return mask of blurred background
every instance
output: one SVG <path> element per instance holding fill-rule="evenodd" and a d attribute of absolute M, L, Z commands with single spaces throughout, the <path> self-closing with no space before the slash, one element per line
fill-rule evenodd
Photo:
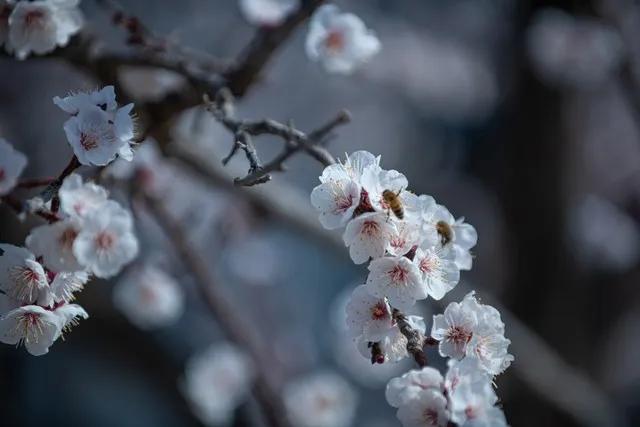
<path fill-rule="evenodd" d="M 291 120 L 300 128 L 309 131 L 346 107 L 353 115 L 352 123 L 339 129 L 328 147 L 334 155 L 363 149 L 382 155 L 382 166 L 404 172 L 414 192 L 429 194 L 477 228 L 479 236 L 473 271 L 463 273 L 461 285 L 445 297 L 444 304 L 458 300 L 472 287 L 483 301 L 500 307 L 516 361 L 496 382 L 508 423 L 514 426 L 640 426 L 640 132 L 639 49 L 640 6 L 636 1 L 408 0 L 363 2 L 336 1 L 339 6 L 360 16 L 381 40 L 383 50 L 354 76 L 329 75 L 304 55 L 304 25 L 270 62 L 261 80 L 237 106 L 237 117 Z M 210 184 L 172 160 L 161 161 L 173 189 L 165 196 L 171 212 L 190 229 L 189 239 L 201 250 L 226 293 L 269 347 L 272 375 L 283 384 L 306 374 L 329 370 L 339 373 L 359 394 L 354 427 L 400 425 L 383 395 L 386 381 L 412 366 L 373 366 L 359 355 L 342 328 L 341 307 L 352 288 L 366 280 L 366 267 L 353 265 L 337 234 L 314 232 L 264 211 L 254 200 L 285 200 L 284 211 L 316 221 L 307 197 L 323 168 L 307 156 L 297 156 L 271 182 L 244 192 Z M 4 409 L 0 424 L 8 426 L 200 426 L 181 390 L 189 358 L 224 338 L 199 298 L 191 278 L 154 222 L 134 207 L 142 249 L 140 258 L 113 282 L 92 281 L 78 299 L 91 316 L 41 358 L 5 345 L 0 347 L 0 400 Z M 23 62 L 2 58 L 0 62 L 0 134 L 30 157 L 25 177 L 57 175 L 72 155 L 61 126 L 67 117 L 51 103 L 51 97 L 99 85 L 57 59 L 31 59 Z M 222 57 L 233 57 L 246 45 L 255 30 L 243 17 L 235 0 L 136 0 L 123 4 L 156 32 Z M 131 323 L 114 301 L 113 286 L 147 262 L 159 267 L 182 285 L 185 307 L 174 323 L 148 331 Z M 175 142 L 217 166 L 232 146 L 232 137 L 206 114 L 196 110 L 185 113 L 172 127 Z M 132 68 L 120 74 L 116 94 L 125 89 L 137 103 L 156 98 L 182 84 L 176 75 Z M 89 0 L 82 1 L 88 28 L 108 44 L 124 47 L 122 32 L 110 24 L 110 16 Z M 10 210 L 0 206 L 0 241 L 21 244 L 35 220 L 19 221 Z M 230 425 L 254 425 L 256 405 L 250 401 L 237 409 Z M 255 142 L 264 160 L 280 150 L 279 141 L 266 137 Z M 239 155 L 227 166 L 228 180 L 246 173 L 246 160 Z M 427 321 L 444 307 L 427 303 L 420 308 Z M 126 204 L 126 192 L 115 182 L 110 192 Z"/>

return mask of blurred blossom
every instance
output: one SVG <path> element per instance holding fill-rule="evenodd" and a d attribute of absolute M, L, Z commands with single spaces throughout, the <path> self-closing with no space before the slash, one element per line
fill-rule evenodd
<path fill-rule="evenodd" d="M 271 285 L 278 281 L 282 273 L 280 261 L 281 257 L 287 257 L 278 250 L 279 246 L 263 233 L 257 232 L 234 240 L 229 246 L 225 248 L 225 256 L 232 274 L 242 281 L 252 285 Z"/>
<path fill-rule="evenodd" d="M 453 41 L 437 37 L 427 32 L 422 33 L 405 31 L 392 28 L 384 39 L 388 48 L 383 52 L 381 61 L 377 61 L 370 67 L 369 74 L 374 81 L 395 87 L 415 102 L 416 106 L 430 114 L 449 120 L 480 120 L 491 114 L 497 103 L 499 93 L 496 75 L 487 59 L 479 53 Z"/>
<path fill-rule="evenodd" d="M 597 268 L 617 271 L 629 269 L 635 265 L 640 254 L 640 233 L 637 225 L 634 220 L 622 210 L 607 200 L 595 195 L 590 195 L 573 207 L 570 212 L 570 234 L 575 243 L 577 254 L 585 266 L 593 266 Z"/>
<path fill-rule="evenodd" d="M 355 414 L 357 403 L 357 396 L 355 391 L 349 383 L 339 375 L 331 372 L 320 372 L 298 379 L 287 385 L 284 394 L 285 405 L 292 424 L 298 427 L 347 427 L 351 424 Z"/>
<path fill-rule="evenodd" d="M 166 94 L 179 91 L 185 85 L 185 80 L 183 76 L 172 71 L 155 68 L 135 67 L 123 67 L 120 71 L 120 81 L 124 89 L 128 93 L 134 98 L 143 101 L 160 101 Z"/>
<path fill-rule="evenodd" d="M 290 13 L 296 9 L 299 5 L 299 0 L 239 0 L 240 9 L 246 20 L 252 24 L 262 26 L 275 26 L 280 24 L 286 17 Z"/>
<path fill-rule="evenodd" d="M 619 35 L 614 29 L 594 19 L 572 16 L 560 10 L 550 8 L 537 13 L 527 33 L 528 52 L 533 65 L 539 76 L 549 83 L 574 87 L 591 87 L 598 84 L 607 79 L 613 70 L 620 65 L 623 53 L 623 45 Z"/>
<path fill-rule="evenodd" d="M 136 178 L 136 185 L 143 187 L 145 191 L 153 193 L 167 193 L 167 189 L 175 179 L 175 172 L 171 172 L 170 165 L 164 159 L 159 149 L 155 140 L 147 139 L 135 147 L 135 155 L 132 161 L 128 161 L 118 158 L 106 168 L 106 172 L 107 176 L 124 181 Z"/>
<path fill-rule="evenodd" d="M 6 50 L 22 60 L 27 58 L 31 53 L 44 54 L 52 51 L 59 46 L 64 46 L 68 43 L 70 38 L 82 28 L 84 21 L 83 15 L 78 8 L 79 0 L 40 0 L 31 2 L 25 1 L 12 2 L 6 1 L 0 2 L 0 15 L 8 15 L 7 24 L 0 23 L 0 42 L 6 42 Z M 8 33 L 1 28 L 8 25 Z M 6 36 L 2 37 L 3 30 Z"/>
<path fill-rule="evenodd" d="M 148 264 L 141 267 L 135 268 L 129 272 L 118 282 L 113 291 L 114 304 L 130 321 L 140 329 L 147 330 L 171 325 L 179 318 L 184 309 L 184 295 L 180 284 L 172 277 L 153 265 Z"/>
<path fill-rule="evenodd" d="M 232 419 L 234 410 L 247 399 L 254 371 L 250 359 L 238 349 L 230 344 L 220 343 L 212 346 L 205 351 L 192 357 L 187 363 L 182 389 L 196 416 L 205 424 L 209 426 L 214 426 L 227 423 Z"/>
<path fill-rule="evenodd" d="M 320 7 L 313 15 L 309 24 L 309 30 L 306 41 L 306 51 L 309 58 L 313 61 L 320 62 L 326 71 L 333 73 L 350 74 L 367 62 L 381 50 L 380 42 L 373 32 L 367 28 L 363 21 L 357 16 L 351 13 L 341 13 L 338 7 L 334 5 L 326 5 Z"/>

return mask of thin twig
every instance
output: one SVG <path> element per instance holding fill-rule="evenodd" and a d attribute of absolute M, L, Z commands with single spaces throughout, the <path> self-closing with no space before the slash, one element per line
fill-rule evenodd
<path fill-rule="evenodd" d="M 254 393 L 257 400 L 261 405 L 269 425 L 273 427 L 290 427 L 280 395 L 271 382 L 266 374 L 266 369 L 261 368 L 263 356 L 261 347 L 254 339 L 255 335 L 246 325 L 241 316 L 232 308 L 236 305 L 230 304 L 226 297 L 222 296 L 217 281 L 210 272 L 208 263 L 201 257 L 201 252 L 192 247 L 181 224 L 172 217 L 160 200 L 146 195 L 141 195 L 143 202 L 170 239 L 174 247 L 180 256 L 182 261 L 194 277 L 198 285 L 198 290 L 204 302 L 230 340 L 246 351 L 258 368 L 256 374 Z"/>

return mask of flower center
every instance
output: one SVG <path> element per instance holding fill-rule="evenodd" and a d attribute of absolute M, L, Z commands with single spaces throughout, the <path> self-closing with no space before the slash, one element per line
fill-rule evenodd
<path fill-rule="evenodd" d="M 80 143 L 83 148 L 87 151 L 93 150 L 93 149 L 97 148 L 99 142 L 98 138 L 95 134 L 81 133 L 80 136 Z"/>
<path fill-rule="evenodd" d="M 42 330 L 43 322 L 39 313 L 28 312 L 21 315 L 17 318 L 16 330 L 23 338 L 20 340 L 28 343 L 32 342 L 37 343 L 39 338 L 43 333 L 43 328 Z"/>
<path fill-rule="evenodd" d="M 325 40 L 325 45 L 328 50 L 332 53 L 337 53 L 342 50 L 345 44 L 345 39 L 343 33 L 339 31 L 335 30 L 334 31 L 330 31 Z"/>
<path fill-rule="evenodd" d="M 69 250 L 72 246 L 78 234 L 78 232 L 74 228 L 70 227 L 62 232 L 58 240 L 63 249 Z"/>
<path fill-rule="evenodd" d="M 432 409 L 426 409 L 423 414 L 424 421 L 429 425 L 434 426 L 438 425 L 438 412 Z"/>
<path fill-rule="evenodd" d="M 43 11 L 39 10 L 33 10 L 24 15 L 24 22 L 25 26 L 29 27 L 34 26 L 42 27 L 44 23 L 44 19 L 45 15 Z"/>
<path fill-rule="evenodd" d="M 388 313 L 386 306 L 383 302 L 378 302 L 376 305 L 371 308 L 371 315 L 373 320 L 379 320 L 387 317 Z"/>
<path fill-rule="evenodd" d="M 464 343 L 468 342 L 471 338 L 472 333 L 459 326 L 454 326 L 449 329 L 447 337 L 449 341 L 452 341 L 456 343 Z"/>
<path fill-rule="evenodd" d="M 437 265 L 437 260 L 434 258 L 427 256 L 423 258 L 422 258 L 419 265 L 419 269 L 424 273 L 430 273 L 435 270 L 435 269 Z"/>
<path fill-rule="evenodd" d="M 97 235 L 95 239 L 95 243 L 98 249 L 104 251 L 111 249 L 115 241 L 115 239 L 113 235 L 107 232 L 102 232 Z"/>
<path fill-rule="evenodd" d="M 405 283 L 408 277 L 408 271 L 400 266 L 396 266 L 392 269 L 388 273 L 393 283 L 398 284 L 400 284 Z"/>
<path fill-rule="evenodd" d="M 10 271 L 10 276 L 15 286 L 10 290 L 10 294 L 15 298 L 21 301 L 33 301 L 35 298 L 35 294 L 42 279 L 39 273 L 25 266 L 15 266 Z"/>
<path fill-rule="evenodd" d="M 364 221 L 361 233 L 371 237 L 379 234 L 380 227 L 378 223 L 375 221 L 370 220 L 368 221 Z"/>

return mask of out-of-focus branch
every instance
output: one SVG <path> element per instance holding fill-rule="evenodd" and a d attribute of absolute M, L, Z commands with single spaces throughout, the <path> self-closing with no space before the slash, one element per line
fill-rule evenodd
<path fill-rule="evenodd" d="M 232 114 L 233 109 L 232 96 L 228 91 L 223 89 L 217 94 L 215 103 L 205 96 L 204 100 L 207 110 L 235 136 L 235 142 L 230 153 L 223 161 L 224 165 L 237 153 L 238 149 L 244 149 L 250 164 L 249 174 L 242 178 L 236 178 L 234 182 L 241 186 L 251 186 L 269 181 L 271 172 L 284 170 L 284 162 L 299 151 L 304 151 L 325 166 L 336 162 L 333 156 L 320 144 L 337 126 L 350 122 L 350 116 L 348 112 L 343 110 L 327 123 L 311 133 L 307 134 L 291 126 L 269 119 L 251 121 L 235 119 Z M 261 164 L 249 136 L 258 136 L 267 134 L 282 138 L 285 144 L 282 152 L 266 164 Z"/>
<path fill-rule="evenodd" d="M 193 276 L 196 282 L 203 301 L 207 306 L 229 339 L 247 352 L 252 359 L 257 369 L 255 384 L 253 391 L 256 398 L 263 410 L 266 419 L 271 427 L 288 427 L 289 424 L 280 395 L 271 382 L 262 363 L 264 357 L 260 346 L 255 339 L 255 333 L 248 328 L 240 315 L 234 311 L 233 306 L 221 293 L 217 281 L 210 271 L 207 263 L 201 256 L 200 251 L 196 250 L 187 239 L 185 232 L 180 223 L 173 218 L 160 200 L 147 195 L 140 195 L 143 202 L 167 235 L 184 264 Z"/>
<path fill-rule="evenodd" d="M 259 77 L 261 71 L 277 50 L 290 36 L 298 26 L 309 18 L 317 8 L 323 4 L 326 0 L 302 0 L 299 9 L 293 12 L 279 26 L 260 28 L 250 43 L 235 64 L 230 67 L 224 75 L 233 94 L 241 97 Z"/>

